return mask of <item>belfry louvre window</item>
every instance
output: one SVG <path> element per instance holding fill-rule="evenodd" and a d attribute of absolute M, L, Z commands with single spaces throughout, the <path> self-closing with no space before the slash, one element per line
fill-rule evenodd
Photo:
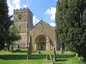
<path fill-rule="evenodd" d="M 21 30 L 21 26 L 19 26 L 19 30 Z"/>

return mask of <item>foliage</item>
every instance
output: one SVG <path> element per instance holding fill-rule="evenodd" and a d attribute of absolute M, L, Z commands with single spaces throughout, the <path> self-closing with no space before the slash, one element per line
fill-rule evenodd
<path fill-rule="evenodd" d="M 20 37 L 19 32 L 18 30 L 14 24 L 12 20 L 11 22 L 11 26 L 8 32 L 7 41 L 7 49 L 10 50 L 10 45 L 11 47 L 11 52 L 13 49 L 13 41 L 16 41 L 21 39 L 21 35 Z"/>
<path fill-rule="evenodd" d="M 8 11 L 7 0 L 0 0 L 0 50 L 4 49 L 7 45 L 8 48 L 9 46 L 10 45 L 12 41 L 19 40 L 21 38 L 19 34 L 17 29 L 16 28 L 13 23 L 13 21 L 9 20 L 12 18 L 10 17 L 14 17 L 12 16 L 14 15 L 8 16 Z M 12 27 L 11 28 L 11 26 L 12 26 Z M 6 45 L 5 46 L 5 44 L 6 44 Z"/>
<path fill-rule="evenodd" d="M 9 46 L 12 41 L 19 40 L 20 38 L 20 36 L 13 24 L 13 22 L 9 19 L 12 19 L 10 18 L 14 16 L 13 15 L 9 16 L 8 13 L 8 11 L 7 0 L 0 0 L 0 50 L 4 49 L 7 45 L 8 48 Z M 9 27 L 14 26 L 11 28 Z"/>
<path fill-rule="evenodd" d="M 76 52 L 80 55 L 83 56 L 84 59 L 86 59 L 86 45 L 85 47 L 86 43 L 86 0 L 58 0 L 56 8 L 56 26 L 57 24 L 56 28 L 58 33 L 58 36 L 61 42 L 66 44 L 69 45 L 69 48 Z"/>
<path fill-rule="evenodd" d="M 4 48 L 4 45 L 6 42 L 8 34 L 7 35 L 10 25 L 10 19 L 8 15 L 8 11 L 7 0 L 0 0 L 0 50 Z"/>
<path fill-rule="evenodd" d="M 21 38 L 20 34 L 19 36 L 19 32 L 14 24 L 13 26 L 12 24 L 12 26 L 9 31 L 8 30 L 9 35 L 8 39 L 11 41 L 14 41 L 22 39 Z"/>

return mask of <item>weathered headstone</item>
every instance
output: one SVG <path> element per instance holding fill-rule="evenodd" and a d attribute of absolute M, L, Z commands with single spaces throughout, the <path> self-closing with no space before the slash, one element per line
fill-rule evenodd
<path fill-rule="evenodd" d="M 56 61 L 56 51 L 54 46 L 54 61 Z"/>
<path fill-rule="evenodd" d="M 76 52 L 76 57 L 78 57 L 78 54 Z"/>
<path fill-rule="evenodd" d="M 54 62 L 52 54 L 49 53 L 49 58 L 52 62 L 52 64 L 54 64 Z"/>
<path fill-rule="evenodd" d="M 46 59 L 49 60 L 51 60 L 50 55 L 49 53 L 47 56 L 46 54 Z"/>

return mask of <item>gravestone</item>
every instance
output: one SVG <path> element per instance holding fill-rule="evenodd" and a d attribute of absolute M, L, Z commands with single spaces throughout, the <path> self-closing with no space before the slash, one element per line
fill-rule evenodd
<path fill-rule="evenodd" d="M 56 61 L 56 51 L 54 46 L 54 61 Z"/>

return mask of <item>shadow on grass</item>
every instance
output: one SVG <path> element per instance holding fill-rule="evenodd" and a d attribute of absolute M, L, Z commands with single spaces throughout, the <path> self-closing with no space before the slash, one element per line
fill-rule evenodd
<path fill-rule="evenodd" d="M 26 59 L 26 55 L 0 55 L 0 59 L 5 60 L 22 60 Z"/>
<path fill-rule="evenodd" d="M 56 62 L 63 62 L 69 60 L 66 58 L 57 58 Z"/>
<path fill-rule="evenodd" d="M 11 51 L 14 53 L 27 53 L 27 51 Z"/>
<path fill-rule="evenodd" d="M 0 55 L 0 59 L 3 60 L 26 60 L 27 59 L 27 55 Z M 45 59 L 46 57 L 46 55 L 39 55 L 35 54 L 37 55 L 33 55 L 32 54 L 31 59 Z"/>
<path fill-rule="evenodd" d="M 57 61 L 67 61 L 67 59 L 57 59 Z"/>
<path fill-rule="evenodd" d="M 46 55 L 44 54 L 37 54 L 39 55 L 35 54 L 37 55 L 33 55 L 32 54 L 31 59 L 45 59 L 46 57 Z"/>
<path fill-rule="evenodd" d="M 26 53 L 27 51 L 27 50 L 15 49 L 17 50 L 13 50 L 12 52 L 17 53 L 17 52 Z"/>
<path fill-rule="evenodd" d="M 75 57 L 75 54 L 72 54 L 68 55 L 70 54 L 66 55 L 68 54 L 64 54 L 62 55 L 57 55 L 57 58 L 68 58 Z"/>
<path fill-rule="evenodd" d="M 63 62 L 68 60 L 68 58 L 76 57 L 75 56 L 75 54 L 70 54 L 66 55 L 68 54 L 65 54 L 61 55 L 57 55 L 57 62 Z"/>

